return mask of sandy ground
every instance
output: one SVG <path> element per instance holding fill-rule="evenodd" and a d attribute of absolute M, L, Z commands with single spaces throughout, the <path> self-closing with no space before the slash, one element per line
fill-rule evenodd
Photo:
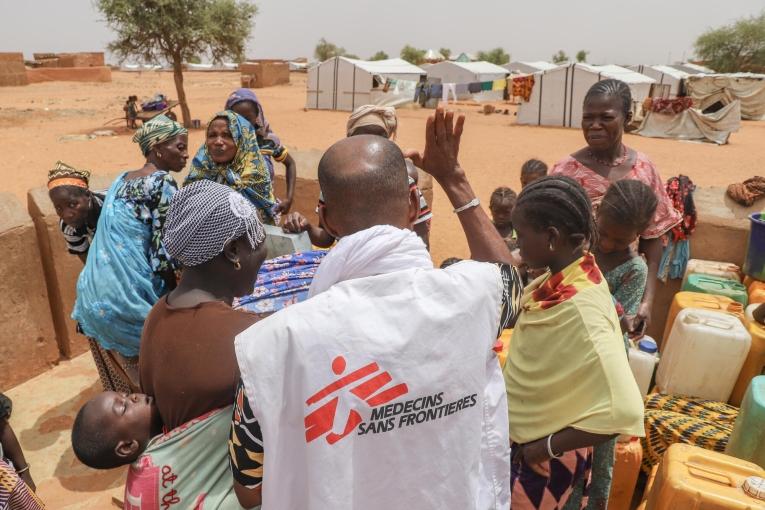
<path fill-rule="evenodd" d="M 159 91 L 175 98 L 171 73 L 130 73 L 114 72 L 112 84 L 49 83 L 3 88 L 0 94 L 0 137 L 3 149 L 2 190 L 13 192 L 24 201 L 27 189 L 44 184 L 47 170 L 59 159 L 74 165 L 90 169 L 95 173 L 107 173 L 139 167 L 143 159 L 121 120 L 125 98 L 132 93 L 145 98 Z M 536 157 L 551 164 L 583 145 L 581 131 L 574 129 L 515 126 L 513 115 L 483 115 L 477 106 L 459 105 L 457 109 L 468 116 L 460 158 L 480 198 L 486 203 L 492 190 L 503 184 L 518 190 L 520 165 L 528 158 Z M 745 122 L 741 131 L 733 136 L 727 146 L 652 139 L 627 135 L 626 144 L 649 154 L 665 178 L 681 173 L 688 175 L 700 186 L 725 185 L 760 173 L 765 149 L 765 122 Z M 347 113 L 305 110 L 305 75 L 293 73 L 290 85 L 257 90 L 271 124 L 285 145 L 293 149 L 325 149 L 343 135 Z M 186 73 L 186 87 L 193 118 L 201 119 L 203 124 L 222 107 L 228 94 L 239 85 L 239 73 Z M 448 256 L 467 256 L 467 247 L 457 221 L 443 194 L 436 191 L 432 237 L 433 255 L 437 261 Z M 401 109 L 398 142 L 404 148 L 422 148 L 424 141 L 424 122 L 430 111 L 415 109 Z M 105 126 L 119 127 L 119 136 L 82 140 L 64 140 L 67 135 L 89 133 Z M 202 130 L 190 134 L 190 146 L 195 150 L 202 142 Z"/>

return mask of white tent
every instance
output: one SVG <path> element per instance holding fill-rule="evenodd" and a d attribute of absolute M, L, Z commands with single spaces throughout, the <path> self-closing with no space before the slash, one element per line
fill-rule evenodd
<path fill-rule="evenodd" d="M 546 71 L 554 69 L 558 67 L 558 65 L 544 61 L 515 61 L 502 66 L 512 74 L 525 75 L 531 74 L 542 71 Z"/>
<path fill-rule="evenodd" d="M 579 127 L 581 123 L 583 102 L 586 94 L 590 87 L 599 81 L 611 78 L 619 79 L 627 83 L 631 90 L 633 99 L 633 110 L 649 95 L 651 86 L 656 80 L 625 68 L 613 65 L 595 66 L 587 64 L 577 63 L 533 74 L 535 81 L 529 102 L 524 102 L 518 107 L 517 124 L 574 127 Z"/>
<path fill-rule="evenodd" d="M 431 83 L 442 83 L 465 84 L 506 79 L 509 73 L 506 69 L 488 62 L 457 62 L 445 61 L 432 65 L 427 69 L 428 79 Z M 467 99 L 471 98 L 477 101 L 498 101 L 503 99 L 504 93 L 502 89 L 494 91 L 486 91 L 474 94 L 463 94 L 457 99 Z"/>
<path fill-rule="evenodd" d="M 627 68 L 654 79 L 660 85 L 669 85 L 669 96 L 677 96 L 685 92 L 685 86 L 684 81 L 690 74 L 686 72 L 669 66 L 661 65 L 632 65 Z"/>
<path fill-rule="evenodd" d="M 671 64 L 668 66 L 685 72 L 691 75 L 702 74 L 713 74 L 716 72 L 711 69 L 704 66 L 699 65 L 688 62 L 682 63 Z"/>
<path fill-rule="evenodd" d="M 721 145 L 727 143 L 731 133 L 739 130 L 741 122 L 740 102 L 736 100 L 714 113 L 704 114 L 698 109 L 691 108 L 676 114 L 669 114 L 653 112 L 648 112 L 636 133 L 647 137 L 708 141 Z"/>
<path fill-rule="evenodd" d="M 436 51 L 432 49 L 428 49 L 424 57 L 425 62 L 430 63 L 435 63 L 440 62 L 446 60 L 446 59 L 441 53 Z"/>
<path fill-rule="evenodd" d="M 415 87 L 421 76 L 426 74 L 423 70 L 399 58 L 379 61 L 364 61 L 351 59 L 344 57 L 333 57 L 308 69 L 307 85 L 306 108 L 351 111 L 360 105 L 373 104 L 395 106 L 413 101 Z M 385 79 L 398 80 L 395 84 L 385 90 Z"/>
<path fill-rule="evenodd" d="M 697 108 L 703 111 L 719 102 L 724 106 L 738 99 L 741 101 L 741 119 L 758 120 L 765 118 L 765 75 L 748 73 L 737 73 L 735 74 L 702 74 L 691 76 L 687 80 L 688 93 L 693 98 L 694 104 Z"/>

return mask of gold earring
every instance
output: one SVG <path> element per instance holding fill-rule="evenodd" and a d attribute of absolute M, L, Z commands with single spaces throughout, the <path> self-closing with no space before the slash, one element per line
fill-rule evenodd
<path fill-rule="evenodd" d="M 160 152 L 156 152 L 156 156 L 159 160 L 160 159 L 162 158 L 162 154 Z"/>
<path fill-rule="evenodd" d="M 241 265 L 239 260 L 235 260 L 233 264 L 234 265 L 234 269 L 238 271 L 241 270 Z"/>
<path fill-rule="evenodd" d="M 550 242 L 549 249 L 551 252 L 554 251 L 554 247 L 552 242 Z"/>

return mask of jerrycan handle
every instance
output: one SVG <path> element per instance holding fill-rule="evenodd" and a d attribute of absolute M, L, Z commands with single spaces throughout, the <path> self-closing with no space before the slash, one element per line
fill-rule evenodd
<path fill-rule="evenodd" d="M 733 327 L 731 323 L 720 319 L 714 318 L 707 318 L 701 317 L 695 314 L 688 314 L 685 318 L 684 322 L 687 324 L 700 324 L 708 326 L 716 329 L 725 330 L 731 330 Z"/>
<path fill-rule="evenodd" d="M 692 463 L 687 464 L 689 473 L 694 477 L 704 479 L 711 482 L 726 486 L 733 487 L 737 486 L 733 479 L 729 476 L 716 470 L 712 470 L 704 466 Z"/>

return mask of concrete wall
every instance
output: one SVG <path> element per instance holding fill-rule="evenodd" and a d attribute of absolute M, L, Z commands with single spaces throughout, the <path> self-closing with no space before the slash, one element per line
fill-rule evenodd
<path fill-rule="evenodd" d="M 289 64 L 281 61 L 263 61 L 259 62 L 248 62 L 240 64 L 240 70 L 242 74 L 242 83 L 248 82 L 250 88 L 260 88 L 273 86 L 283 84 L 288 84 L 290 80 Z"/>
<path fill-rule="evenodd" d="M 26 69 L 27 76 L 30 83 L 37 83 L 55 81 L 96 82 L 111 82 L 111 68 L 107 67 L 39 67 L 41 68 Z"/>
<path fill-rule="evenodd" d="M 759 212 L 763 207 L 762 202 L 750 208 L 741 207 L 725 196 L 725 187 L 698 188 L 694 195 L 695 204 L 698 212 L 698 221 L 696 230 L 690 239 L 690 258 L 729 262 L 742 266 L 746 256 L 750 225 L 748 215 L 754 212 Z M 652 323 L 647 333 L 657 340 L 661 340 L 668 313 L 673 297 L 680 289 L 681 280 L 669 280 L 665 285 L 659 284 L 652 314 Z"/>
<path fill-rule="evenodd" d="M 86 351 L 88 347 L 85 337 L 76 332 L 76 323 L 70 317 L 76 297 L 76 282 L 83 265 L 79 257 L 68 252 L 66 244 L 59 227 L 59 218 L 49 198 L 46 185 L 29 190 L 27 197 L 28 211 L 34 223 L 37 239 L 42 257 L 42 265 L 48 296 L 50 314 L 55 330 L 55 337 L 60 353 L 65 357 L 71 357 Z M 109 176 L 92 176 L 90 189 L 99 190 L 107 189 L 117 174 Z"/>
<path fill-rule="evenodd" d="M 0 53 L 0 86 L 20 86 L 29 84 L 22 53 L 18 52 L 12 52 L 10 53 Z"/>
<path fill-rule="evenodd" d="M 30 218 L 14 195 L 0 192 L 0 250 L 3 254 L 0 264 L 0 331 L 0 390 L 9 388 L 45 371 L 58 361 L 59 355 L 49 308 L 45 280 L 41 271 L 41 259 L 34 226 Z"/>

